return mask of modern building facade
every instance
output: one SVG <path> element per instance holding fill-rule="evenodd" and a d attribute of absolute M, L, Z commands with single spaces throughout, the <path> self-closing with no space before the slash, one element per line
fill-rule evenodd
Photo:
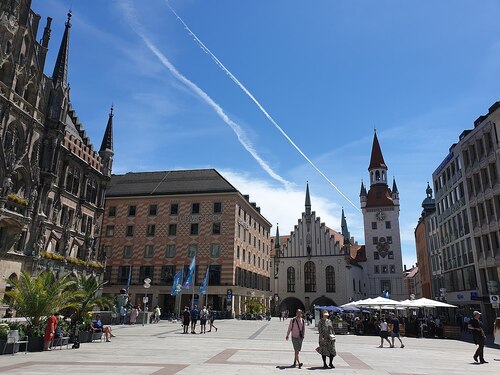
<path fill-rule="evenodd" d="M 56 61 L 51 75 L 44 74 L 51 30 L 52 19 L 48 17 L 39 43 L 37 39 L 40 16 L 31 9 L 31 0 L 1 1 L 0 8 L 0 143 L 0 179 L 1 183 L 0 210 L 0 300 L 5 290 L 10 288 L 9 279 L 17 278 L 22 269 L 35 272 L 40 269 L 51 269 L 58 275 L 69 271 L 102 273 L 103 267 L 98 249 L 99 228 L 104 202 L 104 193 L 111 174 L 113 157 L 112 134 L 112 113 L 110 113 L 102 145 L 99 151 L 95 150 L 70 102 L 70 92 L 68 82 L 71 17 L 69 12 Z"/>
<path fill-rule="evenodd" d="M 400 208 L 399 201 L 399 193 L 394 179 L 391 190 L 388 185 L 388 168 L 384 160 L 376 133 L 374 133 L 370 162 L 368 169 L 370 185 L 368 191 L 362 181 L 360 195 L 360 200 L 364 223 L 365 245 L 367 262 L 363 265 L 366 269 L 365 274 L 367 285 L 367 293 L 368 297 L 386 296 L 398 300 L 404 299 L 402 255 L 400 238 L 399 217 Z"/>
<path fill-rule="evenodd" d="M 246 312 L 245 302 L 256 298 L 269 310 L 271 301 L 270 280 L 270 223 L 260 212 L 260 208 L 249 200 L 249 196 L 243 195 L 214 169 L 132 173 L 113 175 L 107 193 L 101 240 L 103 250 L 108 256 L 105 293 L 114 294 L 126 287 L 130 280 L 129 291 L 133 303 L 141 303 L 146 295 L 150 306 L 159 305 L 165 313 L 177 313 L 180 306 L 191 305 L 194 289 L 184 289 L 182 296 L 171 296 L 174 274 L 184 268 L 184 279 L 192 259 L 196 256 L 194 304 L 211 304 L 215 310 L 229 311 L 233 316 Z M 208 267 L 209 273 L 207 296 L 200 295 L 198 289 L 206 274 Z M 150 279 L 151 288 L 146 290 L 143 285 L 145 279 Z"/>
<path fill-rule="evenodd" d="M 273 245 L 275 249 L 275 255 L 273 259 L 274 275 L 273 294 L 274 292 L 275 313 L 288 310 L 290 314 L 294 314 L 296 309 L 309 310 L 315 305 L 341 305 L 351 301 L 363 298 L 366 294 L 366 286 L 361 263 L 364 253 L 364 248 L 354 243 L 350 244 L 349 233 L 343 210 L 342 214 L 342 234 L 326 226 L 312 209 L 308 184 L 306 190 L 305 209 L 290 235 L 285 237 L 280 237 L 278 230 Z"/>
<path fill-rule="evenodd" d="M 489 295 L 499 295 L 500 265 L 500 181 L 499 176 L 500 154 L 499 128 L 500 124 L 500 102 L 496 102 L 489 109 L 487 114 L 479 117 L 474 123 L 474 128 L 468 132 L 464 133 L 459 142 L 465 175 L 466 204 L 469 209 L 475 259 L 475 263 L 478 273 L 478 287 L 480 300 L 489 324 L 495 319 L 495 312 L 490 302 Z"/>

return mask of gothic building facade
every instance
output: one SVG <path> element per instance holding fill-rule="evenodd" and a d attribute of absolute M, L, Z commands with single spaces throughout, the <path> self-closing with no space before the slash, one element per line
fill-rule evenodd
<path fill-rule="evenodd" d="M 0 216 L 0 300 L 5 289 L 10 287 L 8 279 L 18 277 L 22 268 L 35 273 L 37 269 L 50 268 L 57 273 L 72 271 L 102 272 L 98 250 L 99 226 L 103 210 L 105 189 L 110 178 L 113 159 L 112 126 L 113 114 L 111 110 L 100 150 L 95 150 L 86 134 L 70 101 L 68 78 L 69 43 L 71 23 L 71 13 L 69 13 L 56 61 L 51 75 L 45 75 L 44 71 L 51 32 L 51 17 L 47 18 L 41 39 L 37 42 L 37 32 L 41 17 L 32 10 L 30 0 L 9 0 L 0 3 Z"/>
<path fill-rule="evenodd" d="M 366 284 L 364 278 L 364 267 L 362 263 L 365 259 L 363 246 L 358 246 L 350 236 L 343 210 L 341 224 L 342 234 L 326 226 L 312 209 L 308 184 L 306 190 L 305 209 L 290 235 L 285 237 L 280 237 L 278 230 L 273 244 L 274 250 L 273 264 L 274 274 L 274 313 L 287 310 L 293 315 L 298 308 L 309 310 L 315 305 L 341 305 L 350 301 L 364 298 L 366 294 Z"/>

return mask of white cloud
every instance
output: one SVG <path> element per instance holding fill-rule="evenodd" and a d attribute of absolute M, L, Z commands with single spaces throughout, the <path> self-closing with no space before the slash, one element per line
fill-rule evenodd
<path fill-rule="evenodd" d="M 234 186 L 243 194 L 250 194 L 250 201 L 255 202 L 261 209 L 262 215 L 272 223 L 273 227 L 271 233 L 274 235 L 276 228 L 276 224 L 279 223 L 280 234 L 285 235 L 289 234 L 297 223 L 301 215 L 305 208 L 305 186 L 290 185 L 286 188 L 281 185 L 277 186 L 271 184 L 267 181 L 256 179 L 249 174 L 239 172 L 232 170 L 220 170 L 221 174 Z M 311 200 L 312 208 L 325 224 L 332 229 L 340 231 L 341 213 L 341 207 L 337 204 L 311 192 Z"/>

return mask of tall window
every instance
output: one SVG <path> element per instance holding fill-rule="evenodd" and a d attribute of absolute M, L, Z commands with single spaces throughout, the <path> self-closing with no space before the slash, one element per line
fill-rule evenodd
<path fill-rule="evenodd" d="M 165 265 L 167 266 L 162 266 L 161 271 L 161 279 L 160 281 L 161 285 L 169 285 L 173 283 L 174 275 L 175 275 L 176 267 L 175 265 Z"/>
<path fill-rule="evenodd" d="M 305 292 L 316 292 L 316 275 L 315 264 L 311 261 L 309 261 L 305 263 L 304 268 L 305 290 Z"/>
<path fill-rule="evenodd" d="M 176 248 L 175 244 L 168 244 L 166 248 L 166 257 L 169 258 L 174 258 L 176 253 Z"/>
<path fill-rule="evenodd" d="M 147 278 L 153 280 L 153 273 L 154 267 L 152 266 L 140 266 L 139 275 L 139 283 L 141 283 Z"/>
<path fill-rule="evenodd" d="M 292 267 L 288 267 L 287 272 L 287 292 L 295 292 L 295 269 Z"/>
<path fill-rule="evenodd" d="M 209 282 L 208 280 L 209 285 L 221 285 L 221 266 L 219 265 L 210 265 L 209 272 Z"/>
<path fill-rule="evenodd" d="M 197 248 L 197 244 L 189 244 L 188 249 L 188 257 L 191 258 L 192 258 L 196 255 L 198 247 Z"/>
<path fill-rule="evenodd" d="M 144 253 L 144 258 L 152 258 L 154 255 L 154 246 L 149 244 L 145 246 Z"/>
<path fill-rule="evenodd" d="M 170 209 L 170 215 L 178 215 L 178 204 L 171 204 Z"/>
<path fill-rule="evenodd" d="M 149 224 L 147 227 L 147 236 L 154 236 L 155 234 L 155 224 Z"/>
<path fill-rule="evenodd" d="M 326 279 L 326 292 L 336 292 L 335 274 L 335 270 L 333 266 L 327 266 L 326 269 L 325 273 Z"/>
<path fill-rule="evenodd" d="M 129 245 L 125 245 L 123 251 L 123 257 L 124 259 L 128 259 L 132 257 L 133 251 L 133 246 Z"/>

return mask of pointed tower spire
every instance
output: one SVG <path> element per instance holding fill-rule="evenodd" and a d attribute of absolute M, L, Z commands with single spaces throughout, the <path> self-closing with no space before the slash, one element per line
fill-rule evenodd
<path fill-rule="evenodd" d="M 311 213 L 311 201 L 310 197 L 308 181 L 307 180 L 306 189 L 305 206 L 305 211 L 307 215 L 310 215 Z"/>
<path fill-rule="evenodd" d="M 342 210 L 341 227 L 341 231 L 344 238 L 344 245 L 350 244 L 350 233 L 348 229 L 347 223 L 343 207 Z"/>
<path fill-rule="evenodd" d="M 101 158 L 103 163 L 103 167 L 102 172 L 105 176 L 111 177 L 113 158 L 114 154 L 113 147 L 113 106 L 112 104 L 110 111 L 106 128 L 101 145 L 99 152 Z"/>
<path fill-rule="evenodd" d="M 55 87 L 59 84 L 63 85 L 67 85 L 68 58 L 69 56 L 69 30 L 71 27 L 71 21 L 72 14 L 70 10 L 67 15 L 68 17 L 67 21 L 65 24 L 65 29 L 59 51 L 57 57 L 52 77 L 53 83 Z"/>
<path fill-rule="evenodd" d="M 374 134 L 370 163 L 368 170 L 377 169 L 387 169 L 387 165 L 385 163 L 381 150 L 377 136 L 376 131 L 375 129 Z"/>
<path fill-rule="evenodd" d="M 367 192 L 363 182 L 362 180 L 361 184 L 360 195 L 358 196 L 362 197 L 367 195 Z"/>
<path fill-rule="evenodd" d="M 101 145 L 100 149 L 100 153 L 101 152 L 105 150 L 109 150 L 113 151 L 113 112 L 114 108 L 112 104 L 110 111 L 106 128 Z"/>
<path fill-rule="evenodd" d="M 277 223 L 275 239 L 274 250 L 275 248 L 274 256 L 277 258 L 279 258 L 281 254 L 281 247 L 279 231 L 279 224 Z"/>
<path fill-rule="evenodd" d="M 398 190 L 394 176 L 393 178 L 392 193 L 395 194 L 395 193 L 397 194 L 399 193 Z"/>
<path fill-rule="evenodd" d="M 370 186 L 377 184 L 382 184 L 387 185 L 387 166 L 385 163 L 378 140 L 377 135 L 375 129 L 371 153 L 370 164 L 368 168 L 370 175 Z"/>

